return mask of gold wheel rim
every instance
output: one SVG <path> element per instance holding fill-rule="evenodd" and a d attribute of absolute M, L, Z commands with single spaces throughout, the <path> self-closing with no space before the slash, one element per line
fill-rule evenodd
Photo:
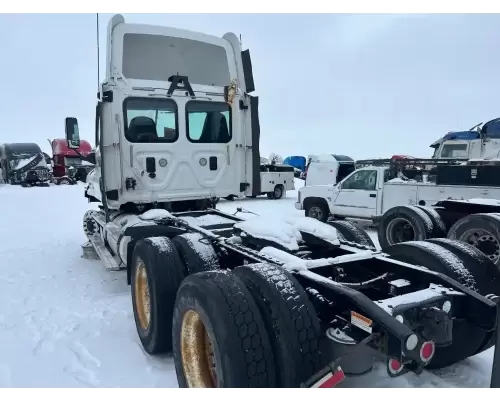
<path fill-rule="evenodd" d="M 187 386 L 191 388 L 212 388 L 216 387 L 217 379 L 214 354 L 212 344 L 200 315 L 195 310 L 188 310 L 183 317 L 181 331 L 181 349 L 182 363 Z"/>
<path fill-rule="evenodd" d="M 150 296 L 147 275 L 145 264 L 142 260 L 138 260 L 137 262 L 135 278 L 134 282 L 135 288 L 135 298 L 134 298 L 140 327 L 143 331 L 149 329 L 151 311 L 150 310 Z"/>

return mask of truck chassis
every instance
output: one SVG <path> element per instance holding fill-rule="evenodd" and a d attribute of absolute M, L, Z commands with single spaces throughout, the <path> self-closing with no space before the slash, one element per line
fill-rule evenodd
<path fill-rule="evenodd" d="M 425 368 L 439 368 L 450 365 L 490 348 L 495 342 L 498 297 L 484 290 L 484 278 L 474 261 L 437 243 L 414 241 L 397 244 L 384 253 L 367 246 L 363 235 L 351 235 L 348 240 L 334 227 L 307 217 L 284 220 L 281 226 L 257 217 L 247 220 L 211 208 L 203 210 L 174 213 L 153 209 L 139 216 L 116 211 L 106 219 L 103 211 L 88 211 L 84 217 L 84 230 L 90 240 L 84 248 L 87 255 L 93 250 L 109 270 L 126 269 L 132 295 L 135 322 L 142 345 L 149 354 L 173 352 L 179 387 L 331 387 L 340 382 L 349 372 L 342 370 L 351 356 L 369 350 L 385 357 L 389 376 L 395 377 L 410 371 L 419 374 Z M 259 221 L 264 229 L 255 229 Z"/>

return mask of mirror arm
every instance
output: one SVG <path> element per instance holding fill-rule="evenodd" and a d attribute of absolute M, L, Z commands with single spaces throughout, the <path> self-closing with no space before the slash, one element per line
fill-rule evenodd
<path fill-rule="evenodd" d="M 83 160 L 89 162 L 92 164 L 95 164 L 95 153 L 90 153 L 90 155 L 89 156 L 85 156 L 80 153 L 77 149 L 71 149 Z"/>

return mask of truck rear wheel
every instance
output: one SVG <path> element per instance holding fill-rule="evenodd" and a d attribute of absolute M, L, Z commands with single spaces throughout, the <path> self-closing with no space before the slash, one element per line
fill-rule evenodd
<path fill-rule="evenodd" d="M 422 210 L 431 220 L 433 224 L 433 228 L 432 237 L 435 238 L 442 238 L 446 237 L 446 226 L 438 212 L 434 208 L 427 206 L 422 206 L 418 205 L 414 206 Z"/>
<path fill-rule="evenodd" d="M 379 244 L 383 250 L 398 243 L 417 240 L 423 240 L 431 238 L 434 230 L 434 226 L 432 221 L 424 211 L 414 206 L 396 206 L 385 212 L 383 216 L 379 219 L 378 234 Z"/>
<path fill-rule="evenodd" d="M 263 319 L 250 293 L 240 279 L 233 274 L 221 271 L 210 271 L 191 275 L 184 280 L 178 291 L 174 310 L 172 335 L 174 360 L 179 387 L 218 387 L 237 388 L 252 387 L 256 388 L 275 387 L 275 370 L 272 349 Z"/>
<path fill-rule="evenodd" d="M 358 227 L 353 223 L 349 221 L 329 221 L 328 224 L 336 228 L 345 239 L 345 240 L 349 241 L 365 246 L 372 247 L 374 250 L 376 247 L 367 232 L 362 229 Z"/>
<path fill-rule="evenodd" d="M 251 293 L 264 319 L 274 352 L 274 362 L 276 367 L 278 387 L 298 387 L 322 367 L 319 348 L 320 328 L 316 313 L 306 294 L 303 289 L 294 277 L 282 268 L 271 264 L 253 264 L 235 268 L 233 272 L 239 277 Z"/>
<path fill-rule="evenodd" d="M 433 271 L 442 273 L 453 279 L 472 290 L 477 291 L 477 285 L 473 277 L 462 260 L 446 249 L 434 243 L 422 242 L 406 242 L 389 247 L 386 251 L 391 257 L 397 260 L 409 263 L 423 266 Z M 426 368 L 431 369 L 436 369 L 443 368 L 465 359 L 477 353 L 481 348 L 487 338 L 487 332 L 471 324 L 464 320 L 454 320 L 453 324 L 452 341 L 451 345 L 443 346 L 436 345 L 436 351 L 433 358 Z"/>
<path fill-rule="evenodd" d="M 450 239 L 456 239 L 468 243 L 477 248 L 487 256 L 497 267 L 500 272 L 500 214 L 496 213 L 483 213 L 479 214 L 471 214 L 457 221 L 450 229 L 447 236 Z"/>
<path fill-rule="evenodd" d="M 438 239 L 430 239 L 429 242 L 437 244 L 450 251 L 466 263 L 469 271 L 473 276 L 477 284 L 479 293 L 484 296 L 490 294 L 500 295 L 500 274 L 494 263 L 479 250 L 475 247 L 467 243 L 448 239 L 440 238 Z M 481 353 L 494 345 L 495 331 L 487 333 L 488 338 L 475 354 Z"/>
<path fill-rule="evenodd" d="M 131 285 L 132 300 L 134 317 L 138 334 L 144 349 L 150 354 L 157 354 L 172 351 L 172 317 L 176 293 L 185 275 L 185 269 L 171 241 L 165 237 L 152 237 L 145 239 L 139 240 L 135 246 L 132 258 Z"/>
<path fill-rule="evenodd" d="M 268 192 L 267 195 L 268 198 L 271 199 L 277 200 L 282 198 L 284 194 L 284 186 L 280 184 L 279 184 L 275 186 L 273 192 Z"/>
<path fill-rule="evenodd" d="M 477 288 L 480 294 L 484 295 L 491 294 L 500 295 L 500 273 L 493 262 L 477 248 L 465 242 L 443 238 L 438 238 L 436 239 L 429 239 L 428 242 L 436 244 L 450 251 L 464 262 L 477 284 Z"/>
<path fill-rule="evenodd" d="M 174 237 L 172 240 L 189 274 L 220 269 L 219 260 L 212 245 L 199 233 L 187 233 Z"/>

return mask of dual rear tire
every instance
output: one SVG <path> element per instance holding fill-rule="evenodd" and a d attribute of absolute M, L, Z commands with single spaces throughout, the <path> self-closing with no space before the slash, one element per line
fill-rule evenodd
<path fill-rule="evenodd" d="M 316 313 L 305 292 L 293 276 L 279 266 L 265 264 L 247 265 L 235 268 L 233 272 L 221 271 L 215 262 L 201 262 L 209 255 L 216 257 L 212 245 L 199 243 L 195 234 L 180 235 L 172 240 L 165 238 L 151 238 L 140 240 L 135 247 L 131 273 L 134 316 L 139 337 L 144 348 L 150 354 L 173 352 L 179 387 L 297 387 L 322 367 L 319 346 L 320 329 Z"/>
<path fill-rule="evenodd" d="M 390 209 L 380 218 L 378 226 L 378 238 L 380 245 L 383 250 L 395 244 L 414 240 L 418 241 L 430 239 L 446 238 L 456 240 L 470 244 L 487 256 L 497 267 L 500 272 L 500 213 L 481 213 L 471 214 L 459 219 L 447 229 L 436 208 L 424 206 L 398 206 Z"/>
<path fill-rule="evenodd" d="M 435 272 L 441 273 L 453 279 L 467 288 L 483 295 L 500 293 L 498 282 L 500 278 L 493 263 L 479 251 L 472 246 L 462 242 L 446 239 L 432 239 L 424 241 L 411 241 L 391 246 L 384 251 L 393 259 L 416 265 L 421 265 Z M 436 345 L 436 352 L 427 369 L 437 369 L 445 367 L 484 351 L 494 345 L 494 331 L 486 331 L 463 319 L 455 319 L 453 322 L 452 341 L 451 345 Z"/>

